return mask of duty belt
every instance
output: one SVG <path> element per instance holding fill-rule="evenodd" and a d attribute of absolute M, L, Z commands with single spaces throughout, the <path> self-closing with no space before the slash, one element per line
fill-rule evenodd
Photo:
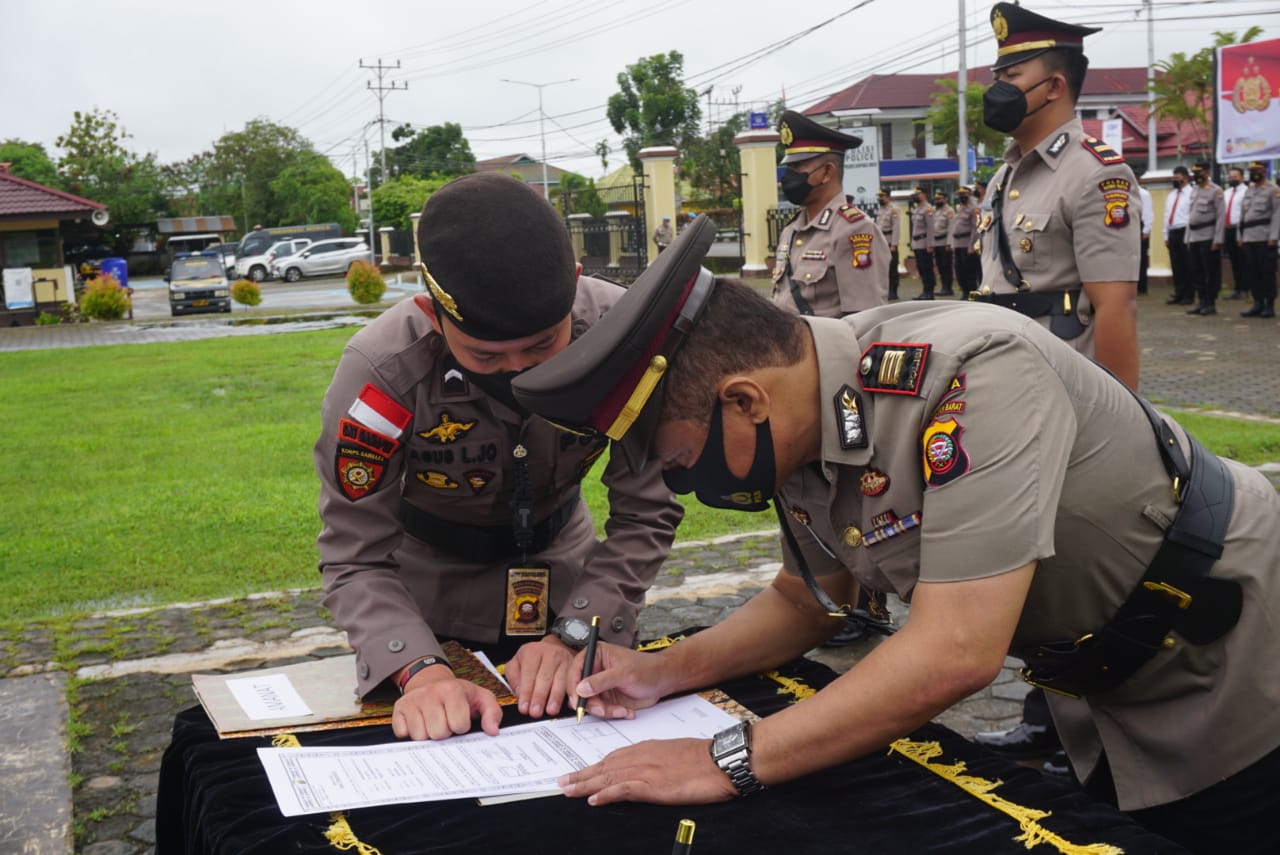
<path fill-rule="evenodd" d="M 1080 298 L 1081 288 L 1058 291 L 1021 291 L 1014 293 L 970 292 L 968 300 L 991 303 L 1011 309 L 1031 318 L 1050 316 L 1050 331 L 1059 338 L 1069 340 L 1077 337 L 1085 331 L 1086 327 L 1079 319 L 1075 311 Z"/>
<path fill-rule="evenodd" d="M 513 526 L 472 526 L 439 518 L 402 499 L 399 516 L 408 535 L 463 560 L 478 563 L 488 563 L 520 555 L 521 551 L 517 544 Z M 532 541 L 527 551 L 532 554 L 549 548 L 571 517 L 581 498 L 576 490 L 574 495 L 543 520 L 532 526 Z"/>
<path fill-rule="evenodd" d="M 1215 218 L 1215 220 L 1203 221 L 1199 223 L 1189 223 L 1189 227 L 1192 229 L 1198 229 L 1205 228 L 1216 225 L 1217 221 Z"/>
<path fill-rule="evenodd" d="M 952 236 L 954 238 L 965 238 L 970 236 L 972 232 L 965 232 L 963 233 L 957 233 Z"/>
<path fill-rule="evenodd" d="M 1173 478 L 1174 495 L 1180 500 L 1178 510 L 1147 570 L 1131 594 L 1102 629 L 1071 641 L 1054 642 L 1012 651 L 1026 660 L 1021 676 L 1031 684 L 1074 697 L 1103 693 L 1120 685 L 1161 650 L 1173 647 L 1177 642 L 1168 634 L 1173 630 L 1192 643 L 1202 645 L 1217 640 L 1237 624 L 1242 606 L 1242 590 L 1236 581 L 1212 578 L 1208 575 L 1221 554 L 1233 507 L 1233 483 L 1225 464 L 1188 435 L 1191 457 L 1189 467 L 1170 428 L 1148 403 L 1135 395 L 1155 430 L 1164 463 Z"/>
<path fill-rule="evenodd" d="M 911 239 L 916 240 L 923 239 L 927 236 L 926 233 L 921 233 L 919 234 L 913 234 Z"/>
<path fill-rule="evenodd" d="M 1242 229 L 1252 228 L 1260 226 L 1265 226 L 1270 224 L 1270 218 L 1266 218 L 1266 219 L 1242 222 L 1238 227 Z"/>

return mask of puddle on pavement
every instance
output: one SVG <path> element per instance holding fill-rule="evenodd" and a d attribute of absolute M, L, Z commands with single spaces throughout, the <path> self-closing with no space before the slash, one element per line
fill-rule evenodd
<path fill-rule="evenodd" d="M 134 323 L 135 328 L 152 329 L 175 329 L 196 326 L 253 327 L 262 326 L 279 326 L 285 331 L 290 328 L 306 329 L 329 328 L 347 326 L 362 326 L 380 315 L 382 311 L 366 311 L 296 316 L 270 316 L 215 319 L 203 319 L 199 321 L 169 322 L 162 321 Z"/>

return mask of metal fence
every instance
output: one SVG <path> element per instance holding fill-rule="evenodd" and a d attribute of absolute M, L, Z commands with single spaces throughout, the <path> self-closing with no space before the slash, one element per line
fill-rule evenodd
<path fill-rule="evenodd" d="M 648 232 L 643 200 L 643 178 L 637 177 L 628 185 L 605 188 L 589 188 L 561 191 L 560 202 L 584 275 L 591 275 L 625 283 L 633 281 L 648 266 Z"/>

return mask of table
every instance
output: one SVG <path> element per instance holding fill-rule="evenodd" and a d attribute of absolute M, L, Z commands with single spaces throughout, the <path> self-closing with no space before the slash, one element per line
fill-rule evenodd
<path fill-rule="evenodd" d="M 674 807 L 628 804 L 592 808 L 584 801 L 554 797 L 482 807 L 472 800 L 389 806 L 289 818 L 281 816 L 255 751 L 269 739 L 220 740 L 199 706 L 180 712 L 160 773 L 157 819 L 157 855 L 280 855 L 284 853 L 469 853 L 666 855 L 681 817 L 697 822 L 693 853 L 848 853 L 852 855 L 935 852 L 1097 855 L 1185 852 L 1180 847 L 1146 831 L 1114 808 L 1095 802 L 1078 788 L 989 753 L 939 724 L 926 725 L 896 747 L 732 802 L 702 806 Z M 828 667 L 800 658 L 777 672 L 732 681 L 719 688 L 762 717 L 786 707 L 836 678 Z M 297 734 L 300 743 L 308 746 L 374 744 L 394 740 L 389 725 Z M 505 709 L 504 725 L 525 721 L 513 707 Z M 1019 837 L 1026 833 L 1043 841 L 1029 850 Z"/>

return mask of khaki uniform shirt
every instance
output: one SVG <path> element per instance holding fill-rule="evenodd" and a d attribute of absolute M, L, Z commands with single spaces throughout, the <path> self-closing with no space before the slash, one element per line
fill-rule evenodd
<path fill-rule="evenodd" d="M 876 218 L 877 225 L 889 246 L 891 250 L 899 247 L 901 216 L 898 208 L 891 203 L 881 207 Z"/>
<path fill-rule="evenodd" d="M 949 242 L 954 249 L 969 249 L 975 237 L 975 233 L 979 219 L 979 209 L 977 205 L 971 204 L 957 206 L 952 219 Z"/>
<path fill-rule="evenodd" d="M 836 195 L 812 222 L 804 208 L 784 229 L 779 240 L 773 275 L 775 304 L 789 312 L 801 313 L 791 292 L 792 281 L 797 285 L 802 299 L 808 303 L 816 316 L 837 317 L 887 303 L 890 259 L 889 245 L 870 217 L 847 201 L 843 195 Z"/>
<path fill-rule="evenodd" d="M 1222 189 L 1210 180 L 1203 186 L 1193 183 L 1187 231 L 1185 238 L 1187 243 L 1210 241 L 1217 244 L 1222 244 L 1224 236 L 1224 195 Z"/>
<path fill-rule="evenodd" d="M 513 479 L 512 451 L 517 440 L 525 446 L 535 500 L 533 519 L 539 522 L 568 501 L 578 506 L 549 549 L 528 558 L 550 564 L 549 606 L 558 616 L 601 617 L 601 637 L 628 646 L 635 641 L 637 612 L 671 545 L 682 512 L 655 467 L 631 476 L 622 455 L 613 456 L 603 473 L 611 510 L 606 541 L 597 542 L 586 505 L 578 497 L 579 483 L 605 448 L 605 441 L 575 437 L 534 416 L 523 418 L 466 381 L 439 335 L 413 300 L 404 300 L 351 338 L 323 401 L 321 433 L 313 453 L 320 484 L 319 510 L 323 528 L 318 541 L 326 604 L 357 654 L 358 690 L 363 697 L 410 661 L 442 652 L 435 633 L 483 642 L 496 640 L 504 624 L 508 566 L 521 556 L 475 565 L 407 534 L 399 519 L 401 499 L 442 520 L 475 526 L 511 526 Z M 572 311 L 574 336 L 582 334 L 624 291 L 616 285 L 582 277 Z M 358 398 L 388 411 L 400 408 L 412 418 L 399 437 L 350 434 L 378 418 L 349 412 Z M 375 484 L 361 493 L 341 474 L 351 447 L 371 465 Z M 377 393 L 365 393 L 368 383 L 395 404 L 378 404 Z"/>
<path fill-rule="evenodd" d="M 673 230 L 670 225 L 661 225 L 655 229 L 653 237 L 654 243 L 660 246 L 667 246 L 673 241 L 674 237 Z"/>
<path fill-rule="evenodd" d="M 955 213 L 949 206 L 944 205 L 940 207 L 935 207 L 932 219 L 932 229 L 930 247 L 934 249 L 945 248 L 949 245 L 952 221 Z"/>
<path fill-rule="evenodd" d="M 929 249 L 931 242 L 933 211 L 929 206 L 917 204 L 911 215 L 911 228 L 910 249 L 915 250 Z"/>
<path fill-rule="evenodd" d="M 1032 291 L 1060 292 L 1080 287 L 1083 282 L 1137 281 L 1140 262 L 1140 199 L 1132 170 L 1117 156 L 1099 155 L 1090 145 L 1079 120 L 1073 119 L 1050 134 L 1032 150 L 1023 154 L 1015 142 L 1006 152 L 1005 162 L 991 179 L 977 235 L 982 264 L 982 286 L 1000 294 L 1017 291 L 1004 275 L 993 225 L 992 201 L 1003 187 L 1003 222 L 1013 260 Z M 1093 307 L 1084 293 L 1072 308 L 1087 329 L 1069 343 L 1090 357 L 1094 352 Z M 1036 319 L 1048 328 L 1049 316 Z"/>
<path fill-rule="evenodd" d="M 908 302 L 838 320 L 806 319 L 817 347 L 822 421 L 821 460 L 793 474 L 780 492 L 789 525 L 815 575 L 847 569 L 868 586 L 910 599 L 917 581 L 942 582 L 983 579 L 1039 561 L 1010 647 L 1014 656 L 1026 645 L 1079 637 L 1102 627 L 1138 583 L 1176 510 L 1152 428 L 1127 388 L 1028 318 L 998 306 Z M 1122 810 L 1136 810 L 1186 797 L 1250 765 L 1280 744 L 1280 494 L 1256 470 L 1227 460 L 1236 493 L 1223 555 L 1211 575 L 1241 581 L 1245 602 L 1239 623 L 1221 639 L 1201 647 L 1177 638 L 1117 689 L 1081 700 L 1048 693 L 1056 724 L 1078 776 L 1086 779 L 1106 750 Z M 897 394 L 867 391 L 859 364 L 881 343 L 903 353 Z M 861 423 L 850 421 L 848 400 L 857 408 Z M 786 567 L 797 567 L 786 549 Z"/>
<path fill-rule="evenodd" d="M 1265 182 L 1261 184 L 1250 184 L 1243 201 L 1241 223 L 1241 243 L 1251 243 L 1269 241 L 1280 241 L 1280 188 Z"/>

